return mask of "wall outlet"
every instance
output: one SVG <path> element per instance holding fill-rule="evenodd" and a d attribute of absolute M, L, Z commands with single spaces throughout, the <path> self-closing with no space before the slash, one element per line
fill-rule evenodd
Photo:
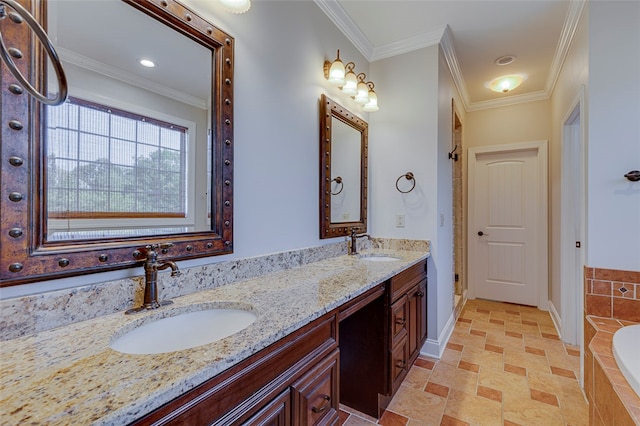
<path fill-rule="evenodd" d="M 396 214 L 396 227 L 401 228 L 405 227 L 405 214 L 401 213 L 397 213 L 399 214 Z"/>

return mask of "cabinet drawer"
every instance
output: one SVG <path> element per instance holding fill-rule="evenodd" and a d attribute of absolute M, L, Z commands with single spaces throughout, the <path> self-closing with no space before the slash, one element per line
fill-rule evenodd
<path fill-rule="evenodd" d="M 408 289 L 417 283 L 426 278 L 426 261 L 423 261 L 403 271 L 391 278 L 391 285 L 390 290 L 392 303 L 399 297 L 406 293 Z"/>
<path fill-rule="evenodd" d="M 321 425 L 334 423 L 338 417 L 339 403 L 338 395 L 339 351 L 336 350 L 313 368 L 300 379 L 292 385 L 293 407 L 293 419 L 295 425 Z"/>
<path fill-rule="evenodd" d="M 409 313 L 408 310 L 407 296 L 405 295 L 396 301 L 391 308 L 391 323 L 390 327 L 391 333 L 391 347 L 395 347 L 398 343 L 401 340 L 407 335 L 407 321 Z"/>
<path fill-rule="evenodd" d="M 242 424 L 249 426 L 291 426 L 291 393 L 288 388 L 264 407 L 250 419 Z"/>

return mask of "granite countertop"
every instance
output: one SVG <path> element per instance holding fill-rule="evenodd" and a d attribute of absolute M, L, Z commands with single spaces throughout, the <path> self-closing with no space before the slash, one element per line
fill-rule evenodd
<path fill-rule="evenodd" d="M 428 252 L 385 250 L 375 250 L 380 253 L 399 257 L 399 261 L 373 262 L 346 255 L 175 298 L 173 305 L 135 315 L 113 314 L 2 342 L 0 346 L 0 414 L 3 424 L 125 424 L 137 419 L 357 296 L 429 256 Z M 257 320 L 244 330 L 216 342 L 186 350 L 154 355 L 129 355 L 112 350 L 109 346 L 111 340 L 138 324 L 177 313 L 205 308 L 218 302 L 226 307 L 251 305 L 258 316 Z"/>

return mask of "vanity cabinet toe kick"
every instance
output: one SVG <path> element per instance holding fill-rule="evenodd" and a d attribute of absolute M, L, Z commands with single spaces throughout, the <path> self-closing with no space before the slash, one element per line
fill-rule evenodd
<path fill-rule="evenodd" d="M 272 425 L 277 426 L 326 425 L 338 424 L 341 394 L 349 395 L 348 386 L 341 388 L 341 381 L 351 381 L 353 371 L 341 370 L 341 356 L 346 366 L 353 358 L 362 360 L 356 365 L 367 365 L 380 376 L 375 406 L 360 405 L 359 399 L 344 401 L 354 408 L 377 417 L 383 412 L 418 355 L 426 335 L 426 261 L 422 261 L 305 326 L 134 422 L 130 425 Z M 370 354 L 357 352 L 352 348 L 362 347 L 355 332 L 360 333 L 370 317 L 383 318 L 372 322 L 376 329 L 364 331 L 380 343 L 376 348 L 380 352 L 371 358 L 376 364 L 366 362 Z M 357 320 L 359 313 L 363 320 Z M 349 318 L 356 321 L 342 321 Z"/>

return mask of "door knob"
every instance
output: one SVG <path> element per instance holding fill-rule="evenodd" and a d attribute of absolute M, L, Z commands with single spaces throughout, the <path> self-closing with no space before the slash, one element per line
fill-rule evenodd
<path fill-rule="evenodd" d="M 478 231 L 477 235 L 480 236 L 485 236 L 489 234 L 486 234 L 482 231 Z"/>

